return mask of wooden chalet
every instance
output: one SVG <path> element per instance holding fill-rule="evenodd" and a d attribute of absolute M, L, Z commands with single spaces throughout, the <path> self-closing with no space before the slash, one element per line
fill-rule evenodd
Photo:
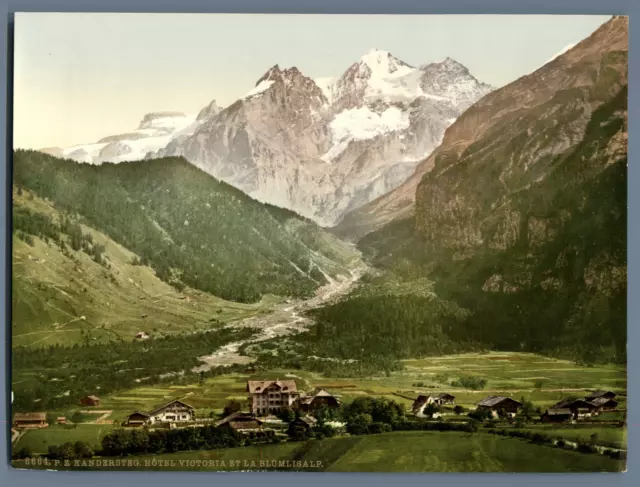
<path fill-rule="evenodd" d="M 552 407 L 552 409 L 569 409 L 572 414 L 574 419 L 578 419 L 584 417 L 588 417 L 592 415 L 597 410 L 597 406 L 592 403 L 582 399 L 569 398 L 559 402 Z"/>
<path fill-rule="evenodd" d="M 413 413 L 420 417 L 423 413 L 428 404 L 433 404 L 437 405 L 438 404 L 437 400 L 437 396 L 429 395 L 419 395 L 417 399 L 413 402 L 412 409 Z"/>
<path fill-rule="evenodd" d="M 550 408 L 545 411 L 541 416 L 541 422 L 560 422 L 571 421 L 573 418 L 573 414 L 570 408 Z"/>
<path fill-rule="evenodd" d="M 605 411 L 616 410 L 618 406 L 618 402 L 608 397 L 603 396 L 594 399 L 589 402 L 595 406 L 597 412 L 601 412 Z"/>
<path fill-rule="evenodd" d="M 143 426 L 147 424 L 149 420 L 149 416 L 147 413 L 136 411 L 128 416 L 125 422 L 126 425 L 132 427 L 138 427 Z"/>
<path fill-rule="evenodd" d="M 56 423 L 59 424 L 67 424 L 67 418 L 63 416 L 61 416 L 56 418 Z"/>
<path fill-rule="evenodd" d="M 100 406 L 100 400 L 97 396 L 93 395 L 89 395 L 84 397 L 80 399 L 80 403 L 81 405 L 93 407 Z"/>
<path fill-rule="evenodd" d="M 455 402 L 455 396 L 452 395 L 447 393 L 442 393 L 437 396 L 440 405 L 453 405 Z"/>
<path fill-rule="evenodd" d="M 517 412 L 522 406 L 520 402 L 508 397 L 498 396 L 489 396 L 477 403 L 477 409 L 485 409 L 491 411 L 492 415 L 497 416 L 515 416 Z"/>
<path fill-rule="evenodd" d="M 585 400 L 591 402 L 596 399 L 606 398 L 611 400 L 615 398 L 616 396 L 615 392 L 609 391 L 599 390 L 593 392 L 587 396 L 586 395 Z"/>
<path fill-rule="evenodd" d="M 240 412 L 235 412 L 221 420 L 216 425 L 216 427 L 229 429 L 241 434 L 246 434 L 263 430 L 263 422 L 257 419 L 253 414 Z"/>
<path fill-rule="evenodd" d="M 46 419 L 46 412 L 30 412 L 28 413 L 15 413 L 13 419 L 13 426 L 16 428 L 45 428 L 49 426 Z"/>
<path fill-rule="evenodd" d="M 293 405 L 293 407 L 304 412 L 309 412 L 314 411 L 323 407 L 332 408 L 337 408 L 341 405 L 339 399 L 324 389 L 317 389 L 307 396 L 301 396 Z"/>
<path fill-rule="evenodd" d="M 301 425 L 308 433 L 315 427 L 317 423 L 316 419 L 312 417 L 307 415 L 308 416 L 304 416 L 298 417 L 289 424 L 292 425 Z"/>

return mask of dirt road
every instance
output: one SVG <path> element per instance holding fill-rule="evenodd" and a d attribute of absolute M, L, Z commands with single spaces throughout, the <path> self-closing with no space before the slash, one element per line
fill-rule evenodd
<path fill-rule="evenodd" d="M 249 357 L 238 354 L 239 348 L 248 343 L 255 343 L 281 336 L 297 333 L 306 329 L 313 323 L 310 319 L 301 315 L 302 312 L 325 304 L 350 292 L 367 269 L 363 265 L 351 271 L 351 275 L 340 280 L 330 280 L 328 284 L 318 289 L 313 297 L 305 300 L 297 300 L 277 305 L 272 313 L 249 318 L 227 325 L 227 327 L 234 328 L 250 327 L 260 329 L 259 333 L 249 339 L 230 343 L 222 347 L 210 355 L 199 357 L 203 364 L 193 369 L 195 372 L 204 371 L 216 366 L 249 363 L 253 360 Z"/>

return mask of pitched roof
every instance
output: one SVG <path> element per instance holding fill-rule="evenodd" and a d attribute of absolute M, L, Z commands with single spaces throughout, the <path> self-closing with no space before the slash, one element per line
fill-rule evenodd
<path fill-rule="evenodd" d="M 605 397 L 603 396 L 608 395 L 612 394 L 615 398 L 616 394 L 614 392 L 610 391 L 601 390 L 597 390 L 586 396 L 585 400 L 590 400 Z"/>
<path fill-rule="evenodd" d="M 339 402 L 339 399 L 335 396 L 324 389 L 315 389 L 311 394 L 307 396 L 303 396 L 298 399 L 301 404 L 311 404 L 315 398 L 322 397 L 326 397 L 333 398 Z"/>
<path fill-rule="evenodd" d="M 14 413 L 14 421 L 27 421 L 27 420 L 31 421 L 35 420 L 44 421 L 46 420 L 46 412 L 30 412 L 26 413 Z"/>
<path fill-rule="evenodd" d="M 297 419 L 303 422 L 312 427 L 317 423 L 317 420 L 314 418 L 310 416 L 304 416 L 297 418 Z"/>
<path fill-rule="evenodd" d="M 598 397 L 588 402 L 596 406 L 600 406 L 604 405 L 608 403 L 618 404 L 618 402 L 612 399 L 611 399 L 604 397 Z"/>
<path fill-rule="evenodd" d="M 229 423 L 236 422 L 234 423 L 242 422 L 257 421 L 260 425 L 262 422 L 256 419 L 254 415 L 247 413 L 239 412 L 239 411 L 231 414 L 216 423 L 216 426 L 220 426 L 224 424 Z"/>
<path fill-rule="evenodd" d="M 150 415 L 150 414 L 140 411 L 136 411 L 132 413 L 127 417 L 130 417 L 137 414 L 140 415 L 147 417 L 151 416 Z"/>
<path fill-rule="evenodd" d="M 96 401 L 96 400 L 99 401 L 99 398 L 97 396 L 93 395 L 88 395 L 90 396 L 87 396 L 83 399 L 90 399 Z"/>
<path fill-rule="evenodd" d="M 157 407 L 147 414 L 152 415 L 165 409 L 171 405 L 175 403 L 179 403 L 188 408 L 193 410 L 194 408 L 188 404 L 180 400 L 174 399 L 162 405 Z"/>
<path fill-rule="evenodd" d="M 513 402 L 521 405 L 522 403 L 511 398 L 506 397 L 502 396 L 489 396 L 485 398 L 477 403 L 478 406 L 483 406 L 492 407 L 501 403 L 507 401 Z"/>
<path fill-rule="evenodd" d="M 442 399 L 447 398 L 454 398 L 456 397 L 451 394 L 447 393 L 442 393 L 438 395 L 438 398 Z"/>
<path fill-rule="evenodd" d="M 297 392 L 297 386 L 295 380 L 279 380 L 275 381 L 247 381 L 247 388 L 248 392 L 252 393 L 261 393 L 270 386 L 274 384 L 279 387 L 282 391 Z"/>
<path fill-rule="evenodd" d="M 554 409 L 571 407 L 578 408 L 593 408 L 594 404 L 585 400 L 581 399 L 571 398 L 567 398 L 555 404 L 552 408 Z"/>
<path fill-rule="evenodd" d="M 263 426 L 261 422 L 255 419 L 249 421 L 230 421 L 229 426 L 234 429 L 240 430 L 253 429 L 259 429 Z"/>

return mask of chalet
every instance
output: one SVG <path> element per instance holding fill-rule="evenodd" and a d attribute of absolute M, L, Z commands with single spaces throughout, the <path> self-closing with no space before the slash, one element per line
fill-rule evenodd
<path fill-rule="evenodd" d="M 67 418 L 63 416 L 56 418 L 56 423 L 59 424 L 67 424 Z"/>
<path fill-rule="evenodd" d="M 422 416 L 427 405 L 432 404 L 437 405 L 439 404 L 437 396 L 429 395 L 419 395 L 417 399 L 413 402 L 412 409 L 413 413 L 418 416 Z"/>
<path fill-rule="evenodd" d="M 49 426 L 46 419 L 46 412 L 30 412 L 28 413 L 15 413 L 13 420 L 13 426 L 17 428 L 45 428 Z"/>
<path fill-rule="evenodd" d="M 248 381 L 246 390 L 249 394 L 249 400 L 251 404 L 251 413 L 258 415 L 265 415 L 271 413 L 275 413 L 284 409 L 292 408 L 293 404 L 299 399 L 300 393 L 297 389 L 296 381 L 290 380 L 277 380 L 275 381 Z"/>
<path fill-rule="evenodd" d="M 608 411 L 617 409 L 618 406 L 618 402 L 612 399 L 604 396 L 590 400 L 592 401 L 588 401 L 595 406 L 597 412 Z"/>
<path fill-rule="evenodd" d="M 161 406 L 160 406 L 149 412 L 142 412 L 138 411 L 131 414 L 125 423 L 130 426 L 139 426 L 147 424 L 167 423 L 172 424 L 189 422 L 195 420 L 195 411 L 193 407 L 179 400 L 173 400 Z"/>
<path fill-rule="evenodd" d="M 307 416 L 298 417 L 290 423 L 290 426 L 295 425 L 301 425 L 308 433 L 315 427 L 317 423 L 316 419 L 312 417 L 307 415 Z"/>
<path fill-rule="evenodd" d="M 455 396 L 452 395 L 447 393 L 442 393 L 437 396 L 440 405 L 453 405 L 455 400 Z"/>
<path fill-rule="evenodd" d="M 93 407 L 100 406 L 100 399 L 97 397 L 93 395 L 89 395 L 84 397 L 80 399 L 80 404 L 86 406 L 91 406 Z"/>
<path fill-rule="evenodd" d="M 546 422 L 562 422 L 569 421 L 573 418 L 573 414 L 570 408 L 550 408 L 545 411 L 541 416 L 541 421 Z"/>
<path fill-rule="evenodd" d="M 127 426 L 136 427 L 147 425 L 149 420 L 149 415 L 146 413 L 137 411 L 129 415 L 125 423 Z"/>
<path fill-rule="evenodd" d="M 516 415 L 518 410 L 522 407 L 522 403 L 511 398 L 500 396 L 489 396 L 477 403 L 477 409 L 485 409 L 491 411 L 493 416 L 508 416 L 512 417 Z"/>
<path fill-rule="evenodd" d="M 260 431 L 263 429 L 263 422 L 259 420 L 252 414 L 239 412 L 235 412 L 221 420 L 216 425 L 216 427 L 229 429 L 237 432 L 243 434 Z"/>
<path fill-rule="evenodd" d="M 305 412 L 309 412 L 314 411 L 323 407 L 332 408 L 337 408 L 341 405 L 339 399 L 330 393 L 323 389 L 316 389 L 310 395 L 300 396 L 293 406 L 295 408 Z"/>
<path fill-rule="evenodd" d="M 570 409 L 575 420 L 584 417 L 590 417 L 598 409 L 595 405 L 590 402 L 586 401 L 582 399 L 569 398 L 559 402 L 552 407 L 552 409 Z"/>
<path fill-rule="evenodd" d="M 591 402 L 596 399 L 604 398 L 613 400 L 616 396 L 615 392 L 609 391 L 598 390 L 585 397 L 585 400 Z"/>

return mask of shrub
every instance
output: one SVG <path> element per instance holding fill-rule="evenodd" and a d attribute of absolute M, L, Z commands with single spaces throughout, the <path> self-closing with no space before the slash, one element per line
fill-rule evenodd
<path fill-rule="evenodd" d="M 592 445 L 585 443 L 579 443 L 577 449 L 578 452 L 590 454 L 597 453 L 597 448 Z"/>
<path fill-rule="evenodd" d="M 460 415 L 460 414 L 464 413 L 465 409 L 464 407 L 460 405 L 456 405 L 453 410 L 456 415 Z"/>

